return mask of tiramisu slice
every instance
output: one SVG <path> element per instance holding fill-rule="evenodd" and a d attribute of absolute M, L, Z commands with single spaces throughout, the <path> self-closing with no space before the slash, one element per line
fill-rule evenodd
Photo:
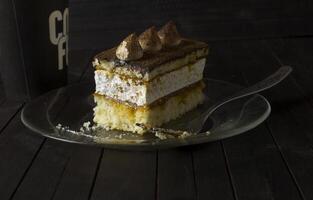
<path fill-rule="evenodd" d="M 146 131 L 143 127 L 147 128 L 161 126 L 162 124 L 178 117 L 194 108 L 204 100 L 204 96 L 202 92 L 204 85 L 201 81 L 203 77 L 203 71 L 209 46 L 205 43 L 180 37 L 173 22 L 169 22 L 157 32 L 155 27 L 151 27 L 138 37 L 134 34 L 132 34 L 122 41 L 119 46 L 105 51 L 95 56 L 94 60 L 96 89 L 94 98 L 97 105 L 94 109 L 94 121 L 99 125 L 109 129 L 115 129 L 134 132 L 141 134 Z"/>

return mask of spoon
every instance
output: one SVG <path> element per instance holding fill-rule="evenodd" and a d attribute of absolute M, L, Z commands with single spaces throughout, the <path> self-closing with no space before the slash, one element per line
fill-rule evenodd
<path fill-rule="evenodd" d="M 153 133 L 158 134 L 162 133 L 163 134 L 167 134 L 178 137 L 184 134 L 194 134 L 199 133 L 202 129 L 204 124 L 212 113 L 225 104 L 238 99 L 249 96 L 268 89 L 276 85 L 287 77 L 291 73 L 292 69 L 290 66 L 281 66 L 277 71 L 261 81 L 253 85 L 246 88 L 242 89 L 235 93 L 231 95 L 225 97 L 218 101 L 207 110 L 203 115 L 203 117 L 200 122 L 198 118 L 195 120 L 191 120 L 184 128 L 184 130 L 180 129 L 174 130 L 176 129 L 158 128 L 152 128 L 149 130 Z"/>

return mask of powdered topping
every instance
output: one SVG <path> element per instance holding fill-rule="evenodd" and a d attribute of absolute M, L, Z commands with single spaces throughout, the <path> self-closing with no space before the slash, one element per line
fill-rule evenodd
<path fill-rule="evenodd" d="M 155 27 L 153 26 L 151 27 L 142 33 L 139 37 L 139 42 L 142 48 L 145 52 L 155 52 L 159 51 L 162 47 L 161 41 L 159 37 Z"/>
<path fill-rule="evenodd" d="M 143 55 L 143 51 L 139 43 L 137 35 L 134 33 L 133 33 L 123 40 L 117 48 L 116 51 L 116 57 L 124 61 L 128 61 L 140 59 Z"/>
<path fill-rule="evenodd" d="M 160 39 L 163 46 L 171 47 L 179 45 L 181 41 L 181 38 L 177 30 L 176 26 L 173 21 L 170 21 L 159 30 L 158 35 Z"/>

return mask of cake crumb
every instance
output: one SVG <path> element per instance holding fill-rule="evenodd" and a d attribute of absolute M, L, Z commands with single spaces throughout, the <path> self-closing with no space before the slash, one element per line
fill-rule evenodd
<path fill-rule="evenodd" d="M 62 127 L 62 126 L 59 122 L 56 127 L 57 129 L 61 129 Z"/>
<path fill-rule="evenodd" d="M 162 140 L 168 139 L 168 138 L 164 133 L 160 132 L 156 132 L 155 135 L 157 137 Z"/>
<path fill-rule="evenodd" d="M 90 123 L 91 125 L 90 121 L 85 122 L 83 124 L 83 128 L 84 126 L 87 130 L 87 127 L 89 130 Z"/>
<path fill-rule="evenodd" d="M 181 135 L 177 136 L 179 137 L 177 138 L 184 139 L 191 136 L 192 134 L 193 136 L 193 134 L 186 131 L 184 131 Z"/>

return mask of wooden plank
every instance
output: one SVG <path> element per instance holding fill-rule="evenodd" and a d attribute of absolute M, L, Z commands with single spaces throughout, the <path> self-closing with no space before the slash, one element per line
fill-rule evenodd
<path fill-rule="evenodd" d="M 48 139 L 42 146 L 32 164 L 18 186 L 12 199 L 24 199 L 25 196 L 31 199 L 61 199 L 66 197 L 70 199 L 79 196 L 77 199 L 87 199 L 99 159 L 100 149 L 98 148 L 89 148 L 78 145 L 71 144 Z M 75 99 L 70 98 L 61 105 L 58 112 L 56 109 L 56 115 L 57 115 L 53 121 L 65 121 L 70 124 L 69 118 L 73 120 L 72 123 L 78 119 L 72 117 L 70 118 L 67 116 L 74 114 L 67 111 L 67 104 L 74 104 Z M 32 192 L 36 187 L 36 193 Z M 77 122 L 82 124 L 84 122 Z"/>
<path fill-rule="evenodd" d="M 70 199 L 87 199 L 95 170 L 98 161 L 99 149 L 97 148 L 83 147 L 67 143 L 60 142 L 53 140 L 47 140 L 39 151 L 37 156 L 18 188 L 13 197 L 13 199 L 25 199 L 26 196 L 30 199 L 63 199 L 68 197 Z M 33 192 L 35 187 L 36 192 Z"/>
<path fill-rule="evenodd" d="M 300 87 L 299 89 L 303 91 L 305 96 L 313 106 L 313 92 L 312 83 L 313 69 L 312 67 L 313 63 L 313 59 L 311 55 L 313 51 L 313 38 L 287 38 L 285 39 L 267 40 L 266 43 L 273 52 L 273 54 L 278 60 L 282 64 L 289 65 L 294 68 L 292 75 L 296 80 Z"/>
<path fill-rule="evenodd" d="M 28 129 L 23 125 L 20 119 L 20 114 L 19 112 L 4 130 L 0 136 L 0 143 L 1 149 L 0 156 L 1 160 L 6 160 L 6 162 L 1 163 L 1 179 L 1 188 L 5 188 L 5 191 L 1 192 L 1 199 L 13 199 L 17 193 L 18 190 L 23 183 L 25 178 L 28 174 L 30 170 L 32 165 L 38 156 L 45 141 L 44 138 L 34 134 Z M 39 178 L 48 177 L 52 176 L 46 175 L 47 171 Z M 52 117 L 59 112 L 51 112 Z M 29 191 L 34 194 L 34 187 Z M 51 159 L 51 156 L 47 156 L 46 159 Z M 41 179 L 37 182 L 44 183 Z M 41 188 L 37 184 L 35 188 Z M 46 161 L 43 165 L 48 163 Z M 53 176 L 53 170 L 51 173 Z"/>
<path fill-rule="evenodd" d="M 42 146 L 43 146 L 45 139 L 37 135 L 35 135 L 23 125 L 20 119 L 20 112 L 14 118 L 8 125 L 8 127 L 4 130 L 0 136 L 1 150 L 0 154 L 1 160 L 7 161 L 1 163 L 1 181 L 1 188 L 6 188 L 4 192 L 1 191 L 1 199 L 13 198 L 24 179 L 27 175 Z M 21 104 L 19 103 L 8 101 L 1 110 L 1 114 L 8 114 L 14 110 L 16 110 Z M 5 118 L 1 116 L 0 121 L 3 120 L 3 123 Z M 52 116 L 58 113 L 56 112 L 51 113 Z M 45 177 L 45 174 L 42 174 L 42 177 Z M 34 190 L 30 190 L 33 192 Z"/>
<path fill-rule="evenodd" d="M 296 174 L 304 169 L 296 166 L 303 166 L 299 163 L 306 165 L 312 161 L 308 162 L 312 157 L 312 151 L 306 138 L 308 138 L 302 134 L 306 132 L 301 125 L 293 122 L 295 119 L 288 111 L 289 108 L 293 107 L 294 102 L 304 97 L 300 95 L 293 95 L 298 93 L 297 89 L 292 84 L 292 79 L 289 78 L 279 86 L 270 90 L 266 93 L 273 104 L 273 111 L 272 115 L 267 122 L 267 124 L 277 147 L 279 148 L 281 156 L 285 163 L 294 183 L 297 187 L 299 193 L 302 198 L 310 198 L 303 193 L 303 186 L 299 184 L 299 181 L 304 180 L 309 185 L 313 185 L 310 181 L 302 176 L 297 178 Z M 251 82 L 256 80 L 260 75 L 265 76 L 279 67 L 279 62 L 272 57 L 268 49 L 264 48 L 260 43 L 256 46 L 261 46 L 256 50 L 248 52 L 252 58 L 247 61 L 247 67 L 252 65 L 258 68 L 258 73 L 252 73 L 253 69 L 247 68 L 243 71 L 246 73 L 245 77 Z M 299 148 L 310 156 L 304 158 L 293 152 L 298 152 Z M 256 55 L 258 55 L 271 58 L 272 59 L 267 59 L 257 60 Z M 254 49 L 257 44 L 251 44 L 244 47 L 247 49 Z"/>
<path fill-rule="evenodd" d="M 280 152 L 267 128 L 263 125 L 262 125 L 257 128 L 248 132 L 248 133 L 223 141 L 223 147 L 226 155 L 226 159 L 229 164 L 230 175 L 233 180 L 235 191 L 235 195 L 240 199 L 301 199 L 301 195 L 298 190 L 297 185 L 295 185 L 293 178 L 284 162 Z M 250 45 L 249 48 L 245 48 L 247 42 L 238 43 L 234 42 L 232 46 L 231 52 L 224 54 L 224 59 L 229 63 L 223 67 L 226 69 L 234 68 L 240 72 L 244 73 L 248 76 L 254 75 L 254 80 L 263 78 L 265 76 L 260 76 L 259 70 L 261 63 L 269 65 L 269 60 L 273 59 L 268 54 L 266 56 L 260 52 L 258 45 Z M 242 54 L 238 57 L 231 54 L 236 51 L 236 54 Z M 250 44 L 256 44 L 252 40 Z M 260 63 L 257 65 L 254 63 Z"/>
<path fill-rule="evenodd" d="M 65 143 L 61 143 L 48 140 L 43 146 L 16 192 L 13 199 L 21 199 L 26 196 L 32 199 L 40 198 L 41 199 L 65 199 L 63 198 L 88 199 L 94 190 L 96 196 L 98 193 L 98 186 L 102 184 L 102 179 L 96 179 L 98 174 L 102 177 L 106 178 L 112 174 L 121 174 L 121 176 L 116 175 L 120 180 L 119 184 L 123 181 L 124 177 L 120 171 L 114 168 L 109 167 L 108 170 L 102 171 L 99 163 L 102 156 L 100 148 L 91 148 L 69 145 Z M 136 163 L 141 163 L 139 167 L 135 166 L 129 168 L 135 170 L 141 169 L 137 172 L 141 174 L 145 171 L 155 173 L 151 159 L 155 160 L 155 156 L 146 156 L 138 154 Z M 137 175 L 139 177 L 147 180 L 142 180 L 148 182 L 152 185 L 152 189 L 147 189 L 146 192 L 141 193 L 154 196 L 154 179 L 151 181 L 151 174 L 144 176 Z M 121 157 L 120 153 L 109 152 L 104 153 L 113 156 L 112 159 Z M 114 192 L 113 188 L 102 194 L 102 187 L 100 187 L 101 191 L 101 195 L 109 195 Z M 134 189 L 130 186 L 126 188 L 127 190 L 123 193 L 135 191 L 135 187 L 140 189 L 134 185 Z M 132 158 L 136 157 L 133 153 L 129 152 L 126 157 Z M 131 159 L 127 165 L 132 166 L 133 159 Z M 36 188 L 37 193 L 32 193 L 32 188 Z M 147 165 L 146 163 L 151 163 L 152 165 L 146 169 Z M 122 188 L 115 187 L 117 193 Z M 44 176 L 47 171 L 51 172 L 48 176 Z M 66 107 L 64 107 L 63 113 L 66 112 Z M 64 115 L 59 116 L 62 118 L 67 117 Z M 110 164 L 115 162 L 110 160 Z M 40 186 L 36 185 L 40 182 Z M 143 184 L 148 186 L 148 184 L 144 183 Z M 105 160 L 101 162 L 107 162 Z"/>
<path fill-rule="evenodd" d="M 227 167 L 224 156 L 222 147 L 220 142 L 216 142 L 197 146 L 193 151 L 195 177 L 197 189 L 197 193 L 198 199 L 235 199 L 233 194 L 233 190 L 231 181 L 227 171 Z"/>
<path fill-rule="evenodd" d="M 229 163 L 229 166 L 234 182 L 238 199 L 284 199 L 288 198 L 293 199 L 301 199 L 297 189 L 284 163 L 276 146 L 273 142 L 271 137 L 268 133 L 268 131 L 265 126 L 259 126 L 259 127 L 241 136 L 235 137 L 224 142 L 226 156 Z"/>
<path fill-rule="evenodd" d="M 3 84 L 1 80 L 1 73 L 0 76 L 0 106 L 2 102 L 3 103 L 5 101 L 6 97 Z"/>
<path fill-rule="evenodd" d="M 199 147 L 182 148 L 159 152 L 158 159 L 158 193 L 157 197 L 160 199 L 207 199 L 212 198 L 233 199 L 233 192 L 230 180 L 227 174 L 227 169 L 221 143 L 215 143 L 213 144 L 206 144 Z M 223 56 L 224 51 L 227 50 L 231 53 L 231 49 L 232 43 L 228 42 L 214 42 L 209 43 L 211 51 L 208 57 L 205 73 L 205 77 L 213 79 L 221 79 L 227 81 L 238 82 L 240 75 L 237 70 L 230 68 L 228 70 L 227 76 L 225 76 L 225 68 L 220 67 L 225 65 L 225 59 Z"/>
<path fill-rule="evenodd" d="M 192 153 L 193 157 L 189 158 L 188 151 L 186 151 L 184 157 L 181 152 L 176 150 L 172 150 L 166 154 L 159 154 L 159 191 L 158 198 L 171 199 L 179 198 L 202 199 L 214 198 L 231 199 L 236 197 L 232 196 L 234 192 L 230 181 L 231 181 L 227 174 L 227 168 L 221 143 L 202 145 L 202 148 L 196 148 L 192 149 Z M 221 68 L 226 62 L 223 56 L 227 50 L 228 51 L 236 56 L 236 52 L 232 52 L 232 43 L 228 42 L 214 42 L 209 43 L 211 51 L 208 57 L 207 66 L 205 72 L 205 77 L 216 79 L 221 79 L 227 81 L 238 82 L 241 76 L 235 68 L 228 68 L 227 76 L 225 76 L 225 68 Z M 163 155 L 166 160 L 161 160 Z M 185 170 L 178 166 L 184 166 Z M 164 165 L 163 170 L 160 165 Z"/>
<path fill-rule="evenodd" d="M 65 199 L 63 198 L 87 199 L 98 161 L 97 155 L 99 157 L 100 149 L 96 148 L 84 147 L 56 141 L 52 140 L 48 140 L 42 147 L 24 178 L 14 194 L 13 199 L 24 199 L 26 195 L 31 199 Z M 36 187 L 36 193 L 32 192 Z"/>
<path fill-rule="evenodd" d="M 57 185 L 59 180 L 62 176 L 70 158 L 71 151 L 66 151 L 66 145 L 53 140 L 48 140 L 44 144 L 33 163 L 14 194 L 13 199 L 25 199 L 25 197 L 29 199 L 50 199 Z"/>
<path fill-rule="evenodd" d="M 222 198 L 233 198 L 233 193 L 228 176 L 223 153 L 221 149 L 221 144 L 211 146 L 209 143 L 208 146 L 200 150 L 199 148 L 191 149 L 191 156 L 188 151 L 171 150 L 166 153 L 159 153 L 159 168 L 158 172 L 159 178 L 159 184 L 158 197 L 166 199 L 179 198 L 193 199 L 200 198 L 206 199 L 218 196 Z M 229 71 L 228 76 L 220 76 L 224 74 L 224 69 L 220 67 L 225 61 L 221 55 L 223 50 L 228 49 L 232 45 L 228 42 L 223 43 L 218 42 L 214 43 L 210 43 L 211 53 L 208 57 L 208 64 L 204 75 L 209 78 L 222 79 L 228 81 L 237 81 L 240 74 L 236 73 L 236 70 Z M 206 185 L 206 183 L 211 183 L 209 179 L 214 180 L 219 179 L 219 183 L 225 186 L 221 192 L 219 185 L 214 184 Z M 208 160 L 206 155 L 213 155 L 217 158 L 213 160 Z M 212 171 L 206 170 L 205 166 L 209 166 L 211 166 Z M 183 165 L 185 169 L 178 167 Z M 214 175 L 212 172 L 218 173 Z M 222 46 L 220 49 L 218 45 Z"/>
<path fill-rule="evenodd" d="M 221 142 L 216 142 L 200 145 L 194 148 L 192 154 L 193 154 L 195 177 L 197 189 L 197 193 L 198 199 L 235 199 L 236 197 L 231 178 L 229 175 L 228 168 L 224 153 L 223 147 Z M 205 77 L 227 81 L 234 82 L 240 82 L 241 78 L 241 74 L 234 68 L 228 68 L 226 75 L 225 73 L 225 68 L 221 66 L 227 65 L 224 55 L 227 50 L 229 54 L 232 53 L 236 57 L 241 56 L 235 52 L 232 52 L 232 42 L 210 42 L 209 45 L 211 50 L 207 60 L 207 64 L 205 72 Z"/>
<path fill-rule="evenodd" d="M 266 93 L 273 104 L 273 110 L 276 110 L 268 121 L 268 126 L 272 133 L 274 138 L 282 153 L 282 155 L 290 169 L 294 178 L 295 183 L 298 185 L 300 192 L 304 198 L 309 199 L 313 198 L 313 193 L 311 189 L 313 174 L 311 169 L 313 164 L 313 154 L 312 150 L 313 140 L 312 134 L 313 130 L 312 122 L 313 118 L 313 109 L 311 104 L 307 102 L 308 93 L 303 94 L 303 91 L 307 91 L 309 81 L 310 73 L 306 66 L 312 65 L 312 61 L 311 58 L 304 59 L 305 56 L 309 57 L 309 51 L 304 51 L 309 49 L 310 39 L 306 42 L 301 39 L 297 45 L 295 40 L 291 43 L 284 43 L 281 41 L 266 41 L 270 46 L 275 56 L 281 64 L 298 64 L 293 66 L 294 70 L 291 77 L 276 88 L 272 89 Z M 266 64 L 258 73 L 263 74 L 268 70 L 268 66 Z M 246 77 L 250 81 L 256 77 L 250 75 Z M 299 50 L 305 55 L 295 53 Z M 300 84 L 302 88 L 298 88 Z"/>
<path fill-rule="evenodd" d="M 139 199 L 150 199 L 154 197 L 154 189 L 155 179 L 153 178 L 155 173 L 155 153 L 133 152 L 121 152 L 117 151 L 105 150 L 103 154 L 101 162 L 94 178 L 94 186 L 92 186 L 90 193 L 89 193 L 92 199 L 110 198 L 114 198 L 118 199 L 123 198 L 129 198 L 133 197 Z M 82 80 L 93 80 L 93 70 L 90 64 L 89 64 L 84 75 L 82 76 Z M 147 186 L 144 188 L 138 188 L 138 185 Z M 137 183 L 134 185 L 129 183 L 133 181 Z M 128 167 L 128 170 L 125 170 L 124 166 Z M 94 52 L 101 51 L 102 50 L 97 50 Z"/>
<path fill-rule="evenodd" d="M 21 107 L 22 107 L 22 103 L 18 102 L 8 101 L 4 101 L 0 103 L 0 134 L 9 123 L 16 114 Z"/>
<path fill-rule="evenodd" d="M 17 199 L 21 196 L 30 196 L 43 198 L 48 196 L 50 193 L 50 197 L 56 195 L 57 198 L 71 194 L 74 196 L 80 194 L 83 199 L 84 197 L 84 193 L 88 195 L 89 190 L 88 186 L 90 186 L 92 181 L 92 175 L 88 185 L 89 172 L 92 173 L 92 167 L 96 165 L 92 165 L 92 157 L 86 155 L 90 154 L 95 154 L 100 150 L 95 151 L 94 149 L 82 150 L 78 148 L 68 148 L 64 151 L 64 146 L 55 144 L 53 142 L 49 141 L 47 145 L 41 150 L 43 143 L 42 137 L 38 140 L 18 135 L 20 140 L 16 141 L 16 133 L 6 133 L 4 138 L 0 138 L 5 141 L 2 146 L 2 152 L 3 156 L 8 156 L 10 155 L 15 158 L 10 160 L 4 165 L 2 165 L 3 171 L 7 175 L 3 177 L 5 181 L 1 184 L 8 184 L 9 188 L 3 194 L 2 198 L 10 196 Z M 75 188 L 63 187 L 66 181 L 74 182 L 77 177 L 75 173 L 79 173 L 83 169 L 86 177 L 83 181 L 79 182 L 82 189 L 80 193 L 72 190 Z M 67 170 L 61 169 L 65 177 L 63 182 L 59 180 L 60 166 L 64 167 L 64 158 L 71 152 L 68 150 L 77 150 L 74 155 L 75 159 L 68 161 L 68 166 Z M 87 163 L 77 170 L 72 170 L 77 162 L 79 153 L 86 156 L 79 159 Z M 19 151 L 15 151 L 14 149 L 23 138 L 31 141 L 18 148 Z M 55 193 L 55 187 L 46 187 L 54 184 L 60 184 L 61 188 L 67 189 L 65 192 L 61 190 Z M 1 109 L 1 113 L 9 113 L 12 109 L 10 106 L 6 105 L 5 109 Z M 29 131 L 23 125 L 15 127 L 20 129 L 27 135 Z M 88 57 L 81 54 L 77 53 L 75 55 L 78 59 L 82 59 Z M 1 116 L 0 121 L 1 123 L 5 123 L 5 118 Z M 33 188 L 38 188 L 38 193 L 33 193 Z M 10 169 L 10 166 L 14 165 L 17 164 L 16 168 Z M 17 123 L 21 124 L 18 118 L 18 122 L 14 123 L 14 125 Z M 26 144 L 31 145 L 32 146 L 28 148 Z M 27 184 L 30 179 L 31 184 L 27 185 Z M 48 170 L 51 174 L 46 175 Z M 9 129 L 9 131 L 15 131 L 17 130 Z M 16 176 L 12 179 L 10 177 L 14 175 Z M 30 166 L 36 161 L 34 166 Z M 86 170 L 87 165 L 91 165 Z M 29 189 L 26 193 L 22 192 Z M 60 155 L 56 156 L 54 155 L 59 153 Z M 37 170 L 41 172 L 36 174 Z M 19 162 L 14 163 L 17 159 Z M 40 182 L 39 186 L 35 185 Z M 23 187 L 26 183 L 27 187 Z M 26 152 L 23 153 L 23 148 Z M 9 179 L 8 182 L 5 178 Z"/>
<path fill-rule="evenodd" d="M 118 197 L 127 197 L 127 195 L 133 196 L 135 197 L 136 193 L 140 192 L 140 198 L 147 198 L 149 199 L 154 196 L 155 178 L 153 178 L 155 174 L 155 153 L 133 152 L 121 152 L 112 150 L 106 150 L 103 152 L 103 156 L 99 154 L 95 154 L 96 158 L 100 158 L 97 170 L 94 175 L 89 177 L 94 178 L 89 193 L 89 197 L 97 199 L 103 197 L 113 197 L 115 194 Z M 86 69 L 81 77 L 81 80 L 86 81 L 93 81 L 93 69 L 90 62 L 88 63 Z M 130 182 L 134 178 L 133 176 L 129 177 L 128 175 L 132 170 L 138 177 L 138 186 L 141 183 L 147 187 L 139 191 L 138 190 L 137 184 L 133 185 L 130 185 L 126 182 Z M 113 179 L 113 182 L 108 185 L 107 179 Z M 93 54 L 95 54 L 103 49 L 95 49 Z M 122 168 L 125 166 L 129 167 L 127 171 Z M 146 175 L 140 175 L 139 173 L 144 174 Z M 128 184 L 127 188 L 124 187 Z M 135 166 L 134 163 L 138 163 Z M 108 188 L 104 190 L 104 188 Z"/>
<path fill-rule="evenodd" d="M 276 141 L 282 153 L 284 158 L 292 173 L 296 185 L 298 185 L 299 191 L 304 198 L 305 199 L 312 199 L 313 197 L 312 187 L 313 183 L 312 179 L 313 177 L 312 167 L 313 165 L 312 136 L 307 136 L 312 134 L 311 133 L 312 128 L 308 129 L 306 128 L 309 124 L 306 123 L 309 121 L 299 122 L 302 119 L 306 117 L 306 115 L 302 115 L 302 117 L 296 119 L 296 117 L 288 109 L 281 109 L 278 113 L 273 114 L 272 118 L 268 121 L 268 125 L 270 130 L 273 134 Z M 312 111 L 311 114 L 312 117 Z"/>
<path fill-rule="evenodd" d="M 169 150 L 163 151 L 159 151 L 158 158 L 158 169 L 157 192 L 157 199 L 197 199 L 197 191 L 194 174 L 192 155 L 191 149 L 187 148 L 180 148 L 178 149 Z"/>
<path fill-rule="evenodd" d="M 1 179 L 0 184 L 0 199 L 9 199 L 14 193 L 18 184 L 25 174 L 37 153 L 37 151 L 43 141 L 43 138 L 32 134 L 31 131 L 25 128 L 20 119 L 20 115 L 18 113 L 2 133 L 0 136 L 0 175 Z"/>
<path fill-rule="evenodd" d="M 42 199 L 87 199 L 93 184 L 101 153 L 101 149 L 76 145 L 48 140 L 43 146 L 29 171 L 18 188 L 14 196 L 14 199 L 21 199 L 25 196 L 28 196 L 33 199 L 39 198 Z M 77 82 L 85 72 L 87 68 L 91 67 L 89 61 L 92 54 L 93 50 L 74 50 L 70 58 L 72 67 L 77 66 L 77 70 L 82 74 L 75 78 Z M 62 121 L 68 121 L 66 113 L 66 105 L 71 103 L 74 99 L 69 99 L 62 109 L 62 113 L 57 120 Z M 32 193 L 32 188 L 36 188 L 37 193 Z M 51 173 L 47 176 L 45 175 L 47 171 Z M 40 186 L 36 186 L 38 182 L 41 182 Z"/>
<path fill-rule="evenodd" d="M 59 179 L 59 183 L 56 185 L 55 190 L 51 198 L 56 199 L 88 199 L 90 196 L 93 189 L 94 184 L 96 176 L 98 172 L 98 168 L 102 157 L 102 149 L 98 148 L 80 146 L 76 146 L 67 147 L 67 151 L 71 149 L 72 153 L 62 175 Z M 91 65 L 90 58 L 94 53 L 94 50 L 74 50 L 76 58 L 80 56 L 85 57 L 84 61 L 85 61 L 84 65 L 77 63 L 79 66 L 81 74 L 77 80 L 81 81 L 85 75 L 88 70 L 93 73 L 93 69 Z M 81 52 L 89 52 L 83 55 L 85 56 L 80 55 Z M 74 53 L 71 58 L 76 61 L 80 59 L 75 60 Z M 74 64 L 72 62 L 71 66 Z"/>
<path fill-rule="evenodd" d="M 95 148 L 82 146 L 74 149 L 65 169 L 62 175 L 60 178 L 59 183 L 55 189 L 55 193 L 53 195 L 53 199 L 56 200 L 70 199 L 81 200 L 88 199 L 89 194 L 93 184 L 95 173 L 96 175 L 97 166 L 98 162 L 100 162 L 98 157 L 102 156 L 101 155 L 101 148 Z"/>
<path fill-rule="evenodd" d="M 96 178 L 94 187 L 91 194 L 91 199 L 154 199 L 155 195 L 156 165 L 156 156 L 155 152 L 139 152 L 111 150 L 104 150 L 101 162 L 98 173 Z"/>

